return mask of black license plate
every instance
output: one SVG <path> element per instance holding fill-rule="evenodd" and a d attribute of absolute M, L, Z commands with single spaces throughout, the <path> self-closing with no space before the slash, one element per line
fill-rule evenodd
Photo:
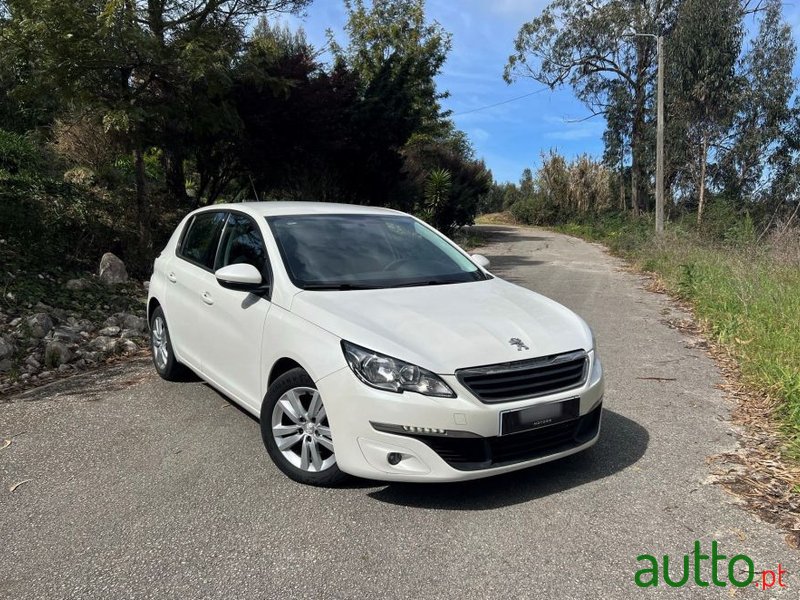
<path fill-rule="evenodd" d="M 539 404 L 519 410 L 501 413 L 501 435 L 505 435 L 545 427 L 564 421 L 577 418 L 579 414 L 579 397 L 562 401 Z"/>

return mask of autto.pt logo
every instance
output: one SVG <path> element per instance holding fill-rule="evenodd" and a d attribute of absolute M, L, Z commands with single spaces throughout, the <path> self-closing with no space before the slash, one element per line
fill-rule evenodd
<path fill-rule="evenodd" d="M 704 552 L 700 541 L 695 541 L 693 551 L 676 560 L 664 554 L 660 562 L 656 556 L 648 554 L 637 555 L 638 569 L 634 575 L 634 583 L 641 588 L 656 587 L 662 585 L 677 588 L 688 586 L 709 587 L 709 586 L 742 588 L 752 586 L 764 590 L 787 588 L 789 584 L 787 580 L 789 575 L 779 562 L 775 567 L 764 569 L 757 569 L 752 559 L 744 554 L 737 554 L 730 557 L 723 554 L 717 541 L 711 541 L 710 553 Z"/>

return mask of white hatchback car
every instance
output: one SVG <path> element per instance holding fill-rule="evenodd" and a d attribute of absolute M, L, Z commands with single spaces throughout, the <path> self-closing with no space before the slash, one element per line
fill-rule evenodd
<path fill-rule="evenodd" d="M 373 479 L 403 481 L 448 481 L 472 479 L 520 469 L 576 453 L 596 443 L 599 435 L 604 387 L 602 369 L 590 327 L 574 313 L 549 299 L 489 274 L 485 257 L 470 256 L 426 224 L 409 215 L 388 209 L 327 203 L 265 202 L 210 206 L 193 212 L 182 221 L 155 263 L 147 300 L 154 364 L 162 378 L 175 379 L 184 365 L 260 419 L 263 441 L 272 460 L 287 476 L 306 484 L 333 485 L 349 474 Z"/>

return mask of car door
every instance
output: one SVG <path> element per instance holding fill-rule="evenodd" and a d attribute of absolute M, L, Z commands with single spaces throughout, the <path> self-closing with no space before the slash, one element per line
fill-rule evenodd
<path fill-rule="evenodd" d="M 212 338 L 204 350 L 203 367 L 209 378 L 225 391 L 254 410 L 259 410 L 261 401 L 260 395 L 263 370 L 261 359 L 262 338 L 265 321 L 271 306 L 268 289 L 257 293 L 230 289 L 222 286 L 216 281 L 206 290 L 212 301 L 207 312 L 207 330 Z M 250 216 L 236 212 L 231 212 L 225 225 L 219 244 L 214 269 L 218 269 L 232 264 L 247 263 L 257 267 L 266 285 L 270 280 L 270 267 L 262 234 L 257 224 Z"/>
<path fill-rule="evenodd" d="M 227 216 L 225 211 L 208 211 L 198 213 L 190 220 L 173 257 L 165 268 L 168 281 L 165 309 L 172 345 L 181 361 L 204 375 L 203 357 L 209 337 L 206 331 L 208 310 L 211 306 L 207 291 L 216 285 L 213 269 L 217 248 Z"/>

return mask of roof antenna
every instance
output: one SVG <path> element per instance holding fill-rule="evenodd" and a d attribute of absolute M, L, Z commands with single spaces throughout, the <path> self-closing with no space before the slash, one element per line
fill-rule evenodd
<path fill-rule="evenodd" d="M 260 202 L 256 188 L 255 188 L 253 180 L 251 175 L 249 173 L 248 176 L 257 202 Z"/>

